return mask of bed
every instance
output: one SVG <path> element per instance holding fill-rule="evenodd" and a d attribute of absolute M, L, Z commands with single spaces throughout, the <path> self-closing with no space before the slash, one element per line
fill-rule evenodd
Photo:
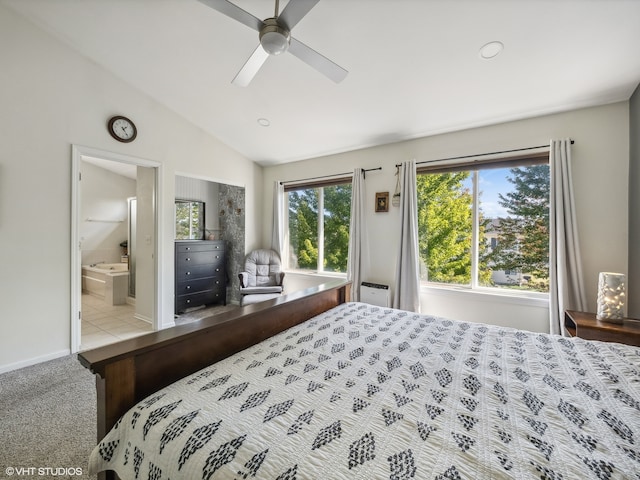
<path fill-rule="evenodd" d="M 169 479 L 410 479 L 519 478 L 572 479 L 640 478 L 640 348 L 554 336 L 480 324 L 467 323 L 347 301 L 348 286 L 330 286 L 314 290 L 259 311 L 246 311 L 232 322 L 255 321 L 274 309 L 288 312 L 297 305 L 306 305 L 303 323 L 293 319 L 279 333 L 265 332 L 266 339 L 237 351 L 141 398 L 101 438 L 90 459 L 91 471 L 115 471 L 120 478 Z"/>

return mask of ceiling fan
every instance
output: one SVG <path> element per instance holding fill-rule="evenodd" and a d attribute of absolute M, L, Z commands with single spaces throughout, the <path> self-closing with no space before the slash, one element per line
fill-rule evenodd
<path fill-rule="evenodd" d="M 227 0 L 198 0 L 202 3 L 258 31 L 260 43 L 235 77 L 231 83 L 240 86 L 247 86 L 270 55 L 279 55 L 288 51 L 338 84 L 348 74 L 346 70 L 291 36 L 291 31 L 296 24 L 317 4 L 319 0 L 291 0 L 279 15 L 279 0 L 275 0 L 275 12 L 274 17 L 261 20 Z"/>

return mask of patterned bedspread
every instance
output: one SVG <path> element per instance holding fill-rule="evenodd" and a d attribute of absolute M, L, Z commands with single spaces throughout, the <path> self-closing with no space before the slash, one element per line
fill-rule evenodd
<path fill-rule="evenodd" d="M 90 470 L 114 469 L 122 479 L 411 479 L 499 479 L 640 479 L 640 348 L 566 338 L 478 324 L 458 322 L 357 303 L 344 304 L 178 382 L 139 403 L 126 414 L 91 454 Z"/>

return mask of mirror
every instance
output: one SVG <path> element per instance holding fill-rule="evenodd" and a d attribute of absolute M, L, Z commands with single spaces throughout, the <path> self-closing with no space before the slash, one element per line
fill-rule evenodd
<path fill-rule="evenodd" d="M 204 239 L 205 218 L 204 213 L 205 206 L 204 202 L 199 201 L 181 200 L 175 200 L 175 240 L 200 240 Z"/>

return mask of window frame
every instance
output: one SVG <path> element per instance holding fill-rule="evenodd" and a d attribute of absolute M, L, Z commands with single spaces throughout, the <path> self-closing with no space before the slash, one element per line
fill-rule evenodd
<path fill-rule="evenodd" d="M 284 210 L 286 214 L 285 237 L 286 239 L 284 247 L 285 251 L 283 257 L 283 267 L 285 271 L 308 275 L 316 275 L 340 277 L 346 277 L 347 272 L 325 271 L 324 266 L 324 188 L 340 185 L 353 185 L 353 175 L 349 174 L 309 181 L 300 181 L 284 182 Z M 318 197 L 318 229 L 317 233 L 318 237 L 318 260 L 316 269 L 298 268 L 292 268 L 289 262 L 291 245 L 289 239 L 289 192 L 309 189 L 320 189 Z"/>
<path fill-rule="evenodd" d="M 514 300 L 518 303 L 528 303 L 534 305 L 548 304 L 550 292 L 540 292 L 483 286 L 478 284 L 479 246 L 478 242 L 480 217 L 479 194 L 479 171 L 496 168 L 512 168 L 549 164 L 549 150 L 520 155 L 479 159 L 471 157 L 460 161 L 438 161 L 428 162 L 416 168 L 416 175 L 445 173 L 467 171 L 471 172 L 473 191 L 472 216 L 471 265 L 471 282 L 467 285 L 453 284 L 420 280 L 420 287 L 422 292 L 431 293 L 448 291 L 455 294 L 460 293 L 469 293 L 480 296 L 497 297 Z M 548 208 L 552 208 L 550 202 Z"/>

